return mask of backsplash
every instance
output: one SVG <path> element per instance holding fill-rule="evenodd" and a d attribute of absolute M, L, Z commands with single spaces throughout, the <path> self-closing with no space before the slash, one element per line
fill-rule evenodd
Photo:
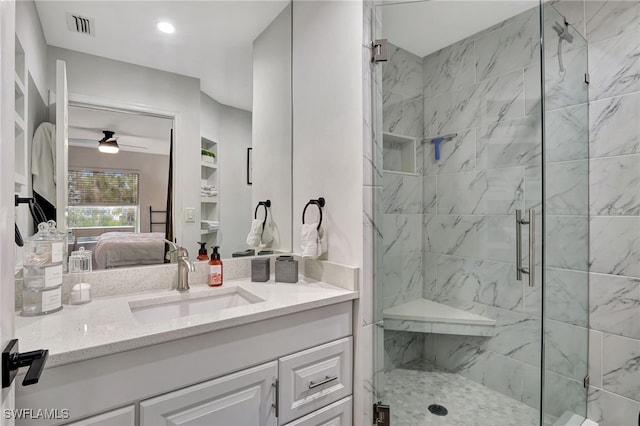
<path fill-rule="evenodd" d="M 177 279 L 177 264 L 164 264 L 133 268 L 120 268 L 94 271 L 87 275 L 87 280 L 91 285 L 92 297 L 107 297 L 140 292 L 168 290 L 175 286 Z M 296 256 L 299 263 L 299 274 L 307 280 L 321 281 L 348 290 L 357 291 L 358 287 L 357 276 L 357 268 L 322 260 L 303 259 Z M 224 281 L 247 278 L 251 277 L 251 258 L 224 259 Z M 194 263 L 196 271 L 190 273 L 189 278 L 190 285 L 203 285 L 207 283 L 208 261 L 198 261 Z M 68 303 L 71 288 L 74 283 L 70 274 L 63 274 L 62 297 L 63 304 Z M 22 310 L 22 279 L 15 279 L 15 310 Z M 273 276 L 275 258 L 279 255 L 272 255 L 270 268 Z"/>

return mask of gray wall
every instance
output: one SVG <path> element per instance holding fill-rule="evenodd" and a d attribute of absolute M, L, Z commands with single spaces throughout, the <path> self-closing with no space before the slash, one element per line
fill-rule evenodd
<path fill-rule="evenodd" d="M 246 156 L 247 148 L 251 146 L 252 122 L 252 113 L 244 110 L 222 105 L 220 117 L 220 138 L 218 148 L 219 159 L 220 215 L 220 223 L 223 230 L 221 252 L 223 258 L 230 258 L 232 252 L 247 249 L 246 239 L 253 216 L 252 195 L 252 187 L 246 183 Z M 283 191 L 289 193 L 289 186 Z"/>
<path fill-rule="evenodd" d="M 356 2 L 297 1 L 293 2 L 293 112 L 293 252 L 300 252 L 301 213 L 309 199 L 326 198 L 322 225 L 327 235 L 328 250 L 326 260 L 359 267 L 363 266 L 362 184 L 363 180 L 362 141 L 363 134 L 362 55 L 362 3 Z M 321 39 L 326 52 L 331 52 L 329 61 L 312 46 L 316 46 Z M 307 221 L 315 219 L 309 211 Z"/>
<path fill-rule="evenodd" d="M 287 189 L 292 187 L 292 121 L 291 98 L 291 21 L 292 7 L 290 4 L 253 42 L 253 111 L 252 134 L 253 160 L 252 206 L 256 206 L 258 202 L 269 199 L 273 202 L 270 212 L 275 228 L 274 241 L 268 245 L 275 250 L 292 251 L 292 217 L 291 194 Z"/>
<path fill-rule="evenodd" d="M 196 243 L 200 236 L 200 194 L 198 190 L 200 183 L 200 168 L 191 166 L 200 163 L 200 84 L 198 79 L 131 64 L 60 48 L 48 46 L 48 67 L 49 88 L 55 88 L 55 64 L 57 59 L 66 61 L 69 94 L 78 94 L 135 105 L 147 105 L 151 107 L 180 114 L 180 119 L 176 122 L 175 135 L 175 174 L 174 187 L 179 188 L 193 188 L 192 191 L 177 191 L 174 196 L 174 232 L 178 243 L 185 246 L 193 253 L 199 247 Z M 189 207 L 196 208 L 196 221 L 192 223 L 185 222 L 183 216 L 184 208 Z"/>

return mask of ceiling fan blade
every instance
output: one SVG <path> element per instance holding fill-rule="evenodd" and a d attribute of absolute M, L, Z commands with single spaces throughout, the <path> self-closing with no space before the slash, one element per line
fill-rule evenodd
<path fill-rule="evenodd" d="M 148 147 L 133 145 L 118 143 L 118 145 L 123 146 L 131 147 L 133 148 L 142 149 L 146 150 L 149 149 Z"/>
<path fill-rule="evenodd" d="M 81 138 L 69 138 L 70 143 L 77 143 L 98 144 L 98 141 L 89 139 Z M 147 147 L 128 144 L 118 143 L 118 145 L 143 150 L 148 150 L 149 148 Z"/>
<path fill-rule="evenodd" d="M 88 143 L 96 144 L 99 142 L 96 140 L 89 139 L 83 138 L 77 138 L 69 137 L 69 142 L 73 142 Z"/>

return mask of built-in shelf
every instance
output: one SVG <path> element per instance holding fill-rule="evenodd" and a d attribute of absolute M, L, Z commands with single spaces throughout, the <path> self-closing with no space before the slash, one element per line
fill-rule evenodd
<path fill-rule="evenodd" d="M 482 336 L 494 336 L 496 321 L 491 319 L 443 304 L 426 299 L 419 299 L 400 305 L 385 309 L 383 313 L 384 321 L 384 328 L 389 330 L 406 331 L 425 333 Z"/>
<path fill-rule="evenodd" d="M 24 84 L 20 75 L 19 76 L 17 72 L 15 74 L 15 84 L 16 88 L 22 95 L 25 93 Z"/>
<path fill-rule="evenodd" d="M 26 127 L 23 119 L 16 111 L 15 116 L 15 124 L 16 130 L 18 129 L 22 131 L 24 131 Z"/>
<path fill-rule="evenodd" d="M 388 171 L 416 174 L 416 137 L 411 137 L 388 133 L 383 133 L 383 170 Z"/>
<path fill-rule="evenodd" d="M 15 173 L 15 177 L 14 180 L 16 184 L 23 185 L 27 185 L 27 179 L 25 175 L 19 173 Z"/>
<path fill-rule="evenodd" d="M 219 190 L 219 183 L 218 172 L 219 158 L 218 143 L 201 135 L 201 185 Z M 201 219 L 204 221 L 214 222 L 218 223 L 220 219 L 219 191 L 213 196 L 200 196 Z M 217 229 L 201 229 L 201 241 L 207 242 L 211 246 L 219 245 L 218 236 L 219 224 Z"/>
<path fill-rule="evenodd" d="M 26 78 L 26 63 L 25 59 L 26 57 L 25 52 L 19 39 L 16 34 L 15 39 L 15 72 L 16 80 L 19 80 L 23 87 L 25 86 Z"/>
<path fill-rule="evenodd" d="M 16 194 L 25 197 L 29 195 L 29 185 L 30 171 L 28 163 L 28 143 L 27 134 L 28 100 L 28 73 L 26 65 L 26 55 L 21 43 L 16 34 L 15 37 L 15 58 L 14 81 L 14 130 L 15 128 L 14 161 L 15 168 L 14 175 L 14 190 Z M 15 219 L 17 227 L 21 231 L 22 236 L 26 238 L 29 230 L 29 220 L 23 210 L 20 214 L 16 214 Z M 22 263 L 24 249 L 15 245 L 16 272 L 16 276 L 21 273 L 22 267 Z"/>
<path fill-rule="evenodd" d="M 217 169 L 218 168 L 217 164 L 207 162 L 203 161 L 201 161 L 201 166 L 204 167 L 213 169 Z"/>

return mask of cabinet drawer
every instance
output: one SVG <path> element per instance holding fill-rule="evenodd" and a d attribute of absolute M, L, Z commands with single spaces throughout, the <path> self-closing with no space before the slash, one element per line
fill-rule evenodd
<path fill-rule="evenodd" d="M 134 404 L 129 406 L 125 407 L 87 418 L 86 419 L 67 424 L 66 426 L 135 426 L 135 408 Z"/>
<path fill-rule="evenodd" d="M 318 410 L 308 415 L 296 420 L 286 425 L 287 426 L 352 426 L 352 397 L 350 396 Z"/>
<path fill-rule="evenodd" d="M 243 426 L 273 426 L 277 424 L 273 404 L 275 400 L 275 390 L 273 386 L 277 376 L 277 362 L 268 363 L 219 378 L 145 400 L 140 403 L 140 426 L 172 425 Z"/>
<path fill-rule="evenodd" d="M 284 424 L 352 394 L 352 338 L 348 337 L 279 359 L 280 395 L 280 409 L 279 424 Z"/>

